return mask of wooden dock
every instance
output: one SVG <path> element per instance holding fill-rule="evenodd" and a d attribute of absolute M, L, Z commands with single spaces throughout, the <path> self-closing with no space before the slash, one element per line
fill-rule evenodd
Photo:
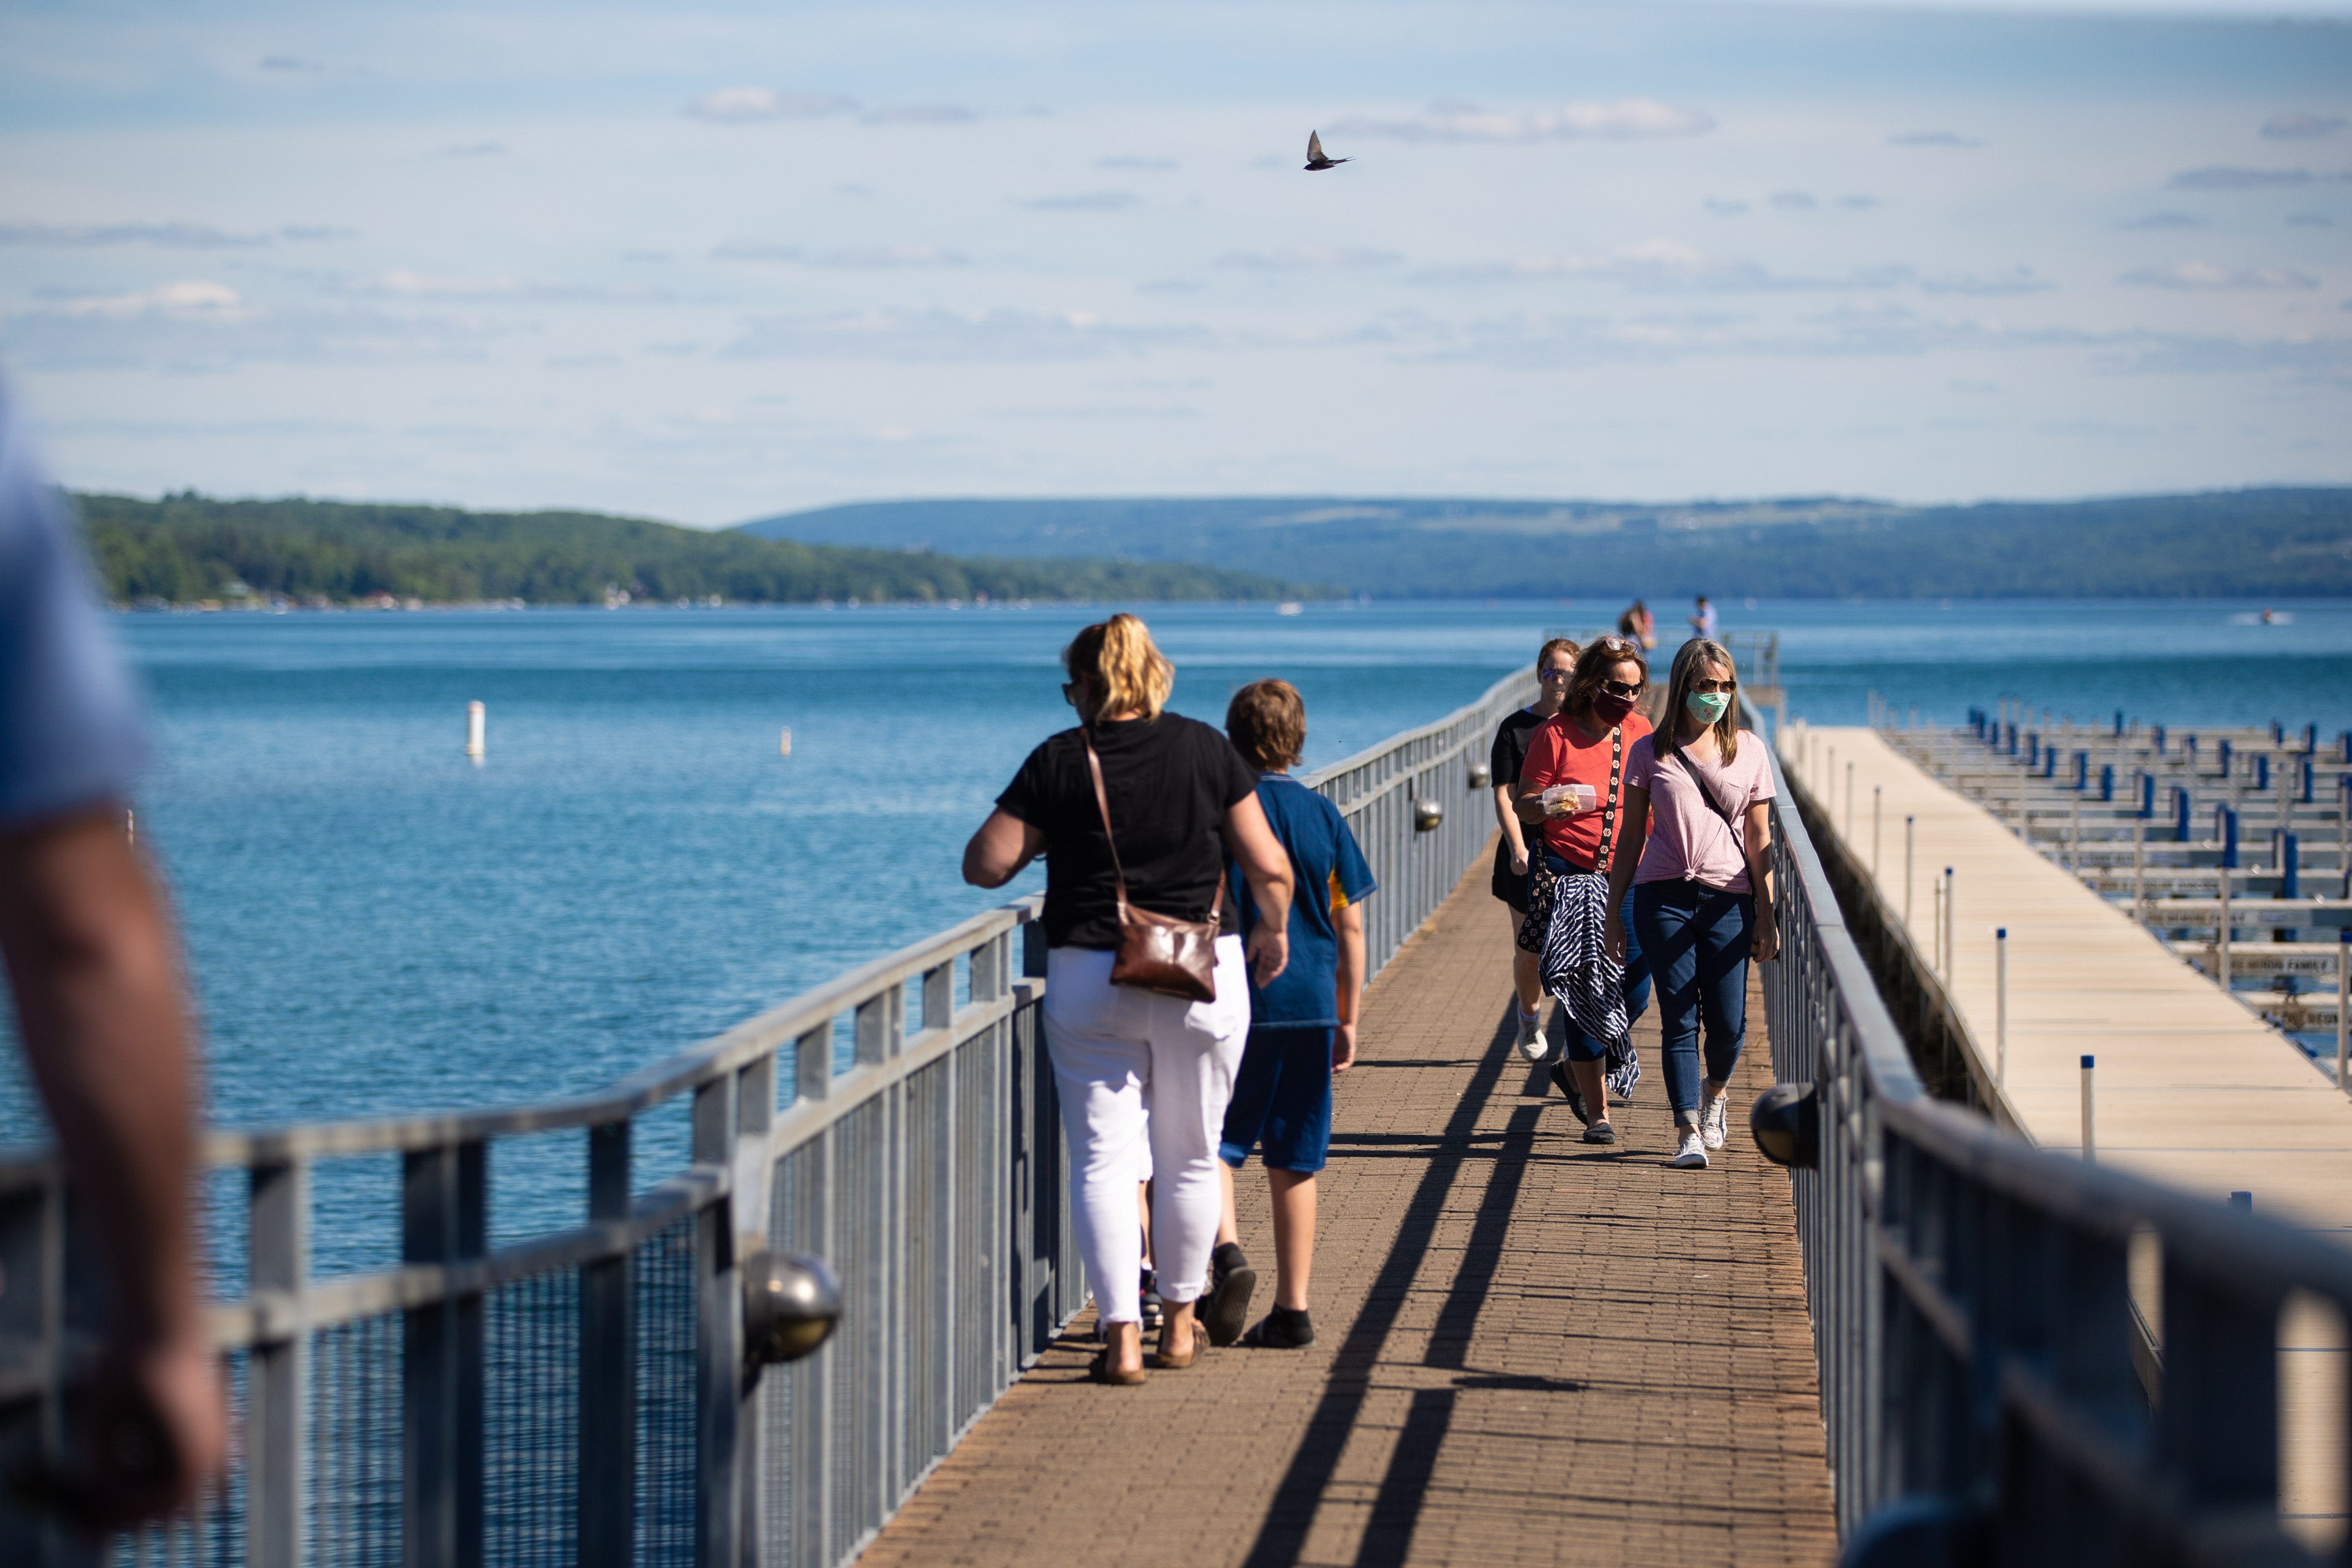
<path fill-rule="evenodd" d="M 1943 986 L 1977 1056 L 1972 1071 L 1991 1088 L 1997 1115 L 2044 1148 L 2080 1152 L 2084 1127 L 2083 1058 L 2095 1058 L 2095 1158 L 2221 1200 L 2249 1192 L 2256 1207 L 2310 1230 L 2352 1243 L 2352 1103 L 2304 1053 L 2151 932 L 1981 806 L 1937 781 L 1870 729 L 1791 726 L 1781 737 L 1784 766 L 1811 799 L 1815 839 L 1839 844 L 1923 955 L 1936 955 L 1942 935 L 1937 889 L 1951 867 L 1950 966 Z M 2289 1432 L 2307 1432 L 2343 1399 L 2343 1325 L 2291 1311 L 2281 1333 Z M 2287 1493 L 2318 1540 L 2336 1538 L 2345 1509 L 2339 1456 L 2290 1439 L 2285 1451 Z M 1997 984 L 1996 927 L 2008 930 L 2006 1026 Z M 2153 1318 L 2152 1292 L 2137 1291 Z"/>

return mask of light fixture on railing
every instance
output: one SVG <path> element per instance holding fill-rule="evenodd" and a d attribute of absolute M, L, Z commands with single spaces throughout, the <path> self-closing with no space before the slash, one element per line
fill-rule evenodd
<path fill-rule="evenodd" d="M 1820 1136 L 1819 1098 L 1812 1082 L 1783 1082 L 1775 1084 L 1758 1099 L 1751 1111 L 1749 1131 L 1759 1151 L 1775 1164 L 1801 1169 L 1817 1169 Z"/>
<path fill-rule="evenodd" d="M 1468 764 L 1467 780 L 1468 787 L 1473 790 L 1481 790 L 1492 787 L 1492 773 L 1488 763 L 1474 760 Z"/>
<path fill-rule="evenodd" d="M 744 1353 L 748 1367 L 785 1363 L 813 1353 L 827 1341 L 843 1312 L 839 1286 L 830 1268 L 817 1258 L 797 1254 L 761 1250 L 745 1259 L 742 1267 Z"/>
<path fill-rule="evenodd" d="M 1443 804 L 1433 798 L 1418 798 L 1413 803 L 1413 824 L 1416 833 L 1423 833 L 1434 830 L 1441 826 L 1444 816 Z"/>

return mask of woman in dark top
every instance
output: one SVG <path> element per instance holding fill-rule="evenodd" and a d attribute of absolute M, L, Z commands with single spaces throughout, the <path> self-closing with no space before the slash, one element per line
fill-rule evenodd
<path fill-rule="evenodd" d="M 1135 1189 L 1148 1168 L 1153 1178 L 1152 1225 L 1159 1290 L 1167 1310 L 1155 1366 L 1187 1367 L 1196 1350 L 1195 1301 L 1202 1292 L 1222 1205 L 1215 1151 L 1250 1020 L 1243 939 L 1222 933 L 1216 942 L 1215 1000 L 1198 1003 L 1109 981 L 1119 942 L 1118 868 L 1132 907 L 1191 922 L 1220 919 L 1226 932 L 1238 928 L 1217 897 L 1228 852 L 1241 865 L 1262 919 L 1248 941 L 1247 966 L 1262 986 L 1286 967 L 1292 870 L 1256 797 L 1257 777 L 1219 730 L 1163 710 L 1174 672 L 1139 618 L 1123 614 L 1083 629 L 1065 651 L 1066 693 L 1082 724 L 1049 738 L 1031 753 L 965 851 L 964 878 L 978 887 L 1001 887 L 1041 852 L 1047 858 L 1045 1031 L 1071 1153 L 1071 1194 L 1076 1236 L 1108 1342 L 1093 1367 L 1097 1381 L 1131 1384 L 1144 1378 L 1138 1292 L 1143 1244 Z M 1090 773 L 1087 742 L 1099 759 L 1118 868 Z"/>
<path fill-rule="evenodd" d="M 1535 703 L 1506 717 L 1498 727 L 1489 756 L 1496 810 L 1500 830 L 1490 890 L 1510 909 L 1515 978 L 1518 1001 L 1517 1045 L 1524 1051 L 1539 1032 L 1542 994 L 1536 954 L 1518 947 L 1516 934 L 1528 913 L 1529 850 L 1526 829 L 1515 811 L 1516 787 L 1533 732 L 1559 710 L 1579 652 L 1578 645 L 1568 638 L 1553 638 L 1542 644 L 1537 663 L 1540 691 Z"/>

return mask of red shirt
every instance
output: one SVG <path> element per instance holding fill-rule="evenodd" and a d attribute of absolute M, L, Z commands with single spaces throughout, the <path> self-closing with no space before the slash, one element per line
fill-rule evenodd
<path fill-rule="evenodd" d="M 1564 710 L 1545 722 L 1532 735 L 1518 783 L 1532 792 L 1560 784 L 1580 783 L 1592 786 L 1601 804 L 1595 809 L 1570 816 L 1548 819 L 1541 825 L 1547 846 L 1580 871 L 1597 867 L 1605 806 L 1610 797 L 1613 735 L 1606 732 L 1597 741 L 1589 738 L 1574 718 Z M 1651 733 L 1653 726 L 1638 713 L 1629 714 L 1615 733 L 1628 753 L 1634 742 Z M 1612 823 L 1622 824 L 1622 752 L 1618 785 L 1619 809 Z"/>

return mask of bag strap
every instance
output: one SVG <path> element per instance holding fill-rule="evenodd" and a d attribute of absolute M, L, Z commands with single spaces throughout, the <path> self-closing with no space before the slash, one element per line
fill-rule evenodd
<path fill-rule="evenodd" d="M 1667 753 L 1726 824 L 1736 831 L 1738 826 L 1736 813 L 1726 809 L 1709 784 L 1687 761 L 1681 747 L 1677 746 L 1673 752 Z"/>
<path fill-rule="evenodd" d="M 1610 869 L 1614 848 L 1616 814 L 1620 800 L 1623 750 L 1622 723 L 1612 729 L 1612 752 L 1611 773 L 1601 827 L 1601 840 L 1595 866 L 1596 874 L 1606 876 Z"/>
<path fill-rule="evenodd" d="M 1109 815 L 1103 773 L 1097 752 L 1091 742 L 1090 735 L 1083 726 L 1080 731 L 1089 767 L 1093 790 L 1106 834 L 1106 838 L 1114 868 L 1118 920 L 1122 927 L 1128 923 L 1129 900 L 1122 866 L 1117 849 L 1115 834 Z"/>

